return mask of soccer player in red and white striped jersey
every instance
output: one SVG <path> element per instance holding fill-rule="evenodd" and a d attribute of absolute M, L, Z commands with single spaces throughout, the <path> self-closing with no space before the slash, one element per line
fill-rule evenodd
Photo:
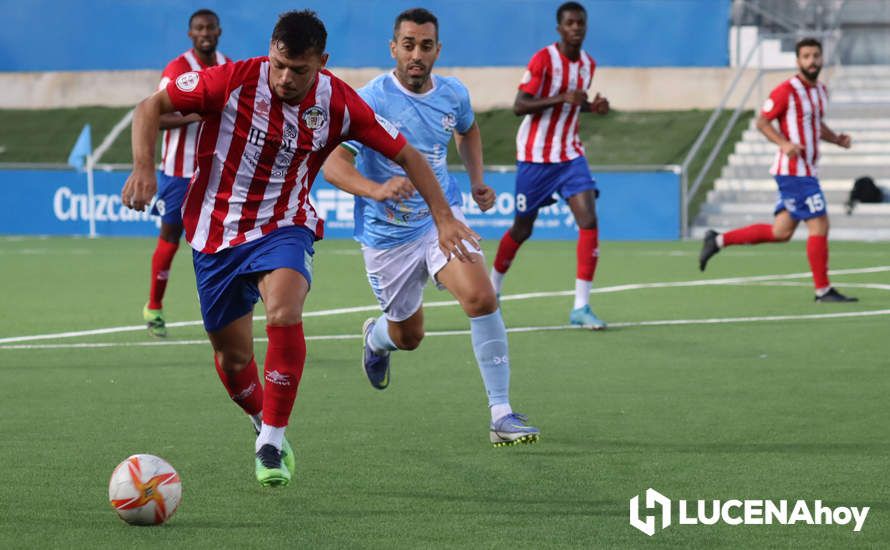
<path fill-rule="evenodd" d="M 163 338 L 167 333 L 165 316 L 163 310 L 163 300 L 173 259 L 177 251 L 182 233 L 181 207 L 185 192 L 196 166 L 196 147 L 201 118 L 196 113 L 184 116 L 178 112 L 161 115 L 160 126 L 164 131 L 162 138 L 162 163 L 158 195 L 150 213 L 161 217 L 159 236 L 151 263 L 151 278 L 149 300 L 143 309 L 143 317 L 152 335 Z M 201 9 L 190 15 L 188 36 L 192 41 L 193 47 L 169 63 L 163 72 L 158 89 L 166 89 L 167 85 L 181 74 L 223 64 L 232 61 L 217 50 L 218 41 L 222 31 L 217 14 L 207 9 Z"/>
<path fill-rule="evenodd" d="M 568 204 L 579 227 L 577 258 L 575 303 L 569 317 L 570 323 L 595 330 L 604 329 L 607 325 L 593 313 L 589 305 L 589 296 L 598 259 L 598 233 L 596 211 L 597 187 L 588 167 L 578 130 L 581 113 L 608 114 L 609 104 L 607 99 L 597 94 L 592 102 L 588 101 L 587 91 L 593 79 L 596 62 L 581 48 L 586 34 L 587 13 L 583 6 L 575 2 L 566 2 L 559 7 L 556 15 L 560 40 L 538 51 L 532 58 L 520 85 L 514 104 L 514 112 L 524 117 L 517 135 L 517 172 L 515 198 L 516 213 L 513 224 L 500 241 L 491 276 L 496 292 L 500 294 L 504 277 L 522 243 L 530 237 L 539 208 L 555 203 L 553 193 L 558 193 Z"/>
<path fill-rule="evenodd" d="M 770 171 L 779 186 L 779 197 L 774 211 L 775 217 L 773 224 L 756 224 L 732 230 L 721 235 L 710 229 L 706 234 L 699 260 L 700 268 L 703 272 L 710 258 L 725 246 L 771 242 L 785 242 L 791 239 L 800 221 L 804 221 L 808 229 L 807 254 L 813 277 L 816 302 L 849 302 L 857 300 L 843 295 L 831 286 L 828 276 L 828 247 L 827 240 L 829 225 L 826 201 L 817 178 L 818 144 L 820 139 L 848 149 L 851 145 L 850 135 L 834 133 L 824 122 L 828 101 L 827 88 L 817 80 L 823 63 L 821 42 L 811 38 L 804 38 L 796 44 L 796 57 L 799 70 L 797 74 L 774 89 L 764 104 L 757 122 L 757 128 L 771 141 L 780 147 Z M 775 120 L 779 121 L 778 131 L 771 122 Z"/>
<path fill-rule="evenodd" d="M 154 150 L 161 112 L 199 113 L 204 121 L 198 143 L 198 165 L 182 209 L 186 237 L 192 249 L 204 325 L 212 345 L 218 374 L 232 399 L 253 419 L 257 431 L 255 468 L 258 481 L 264 486 L 288 484 L 294 471 L 293 452 L 284 436 L 307 356 L 301 313 L 312 279 L 313 242 L 323 236 L 323 225 L 308 198 L 311 186 L 327 155 L 343 141 L 354 140 L 378 151 L 402 166 L 429 206 L 443 252 L 468 260 L 464 239 L 478 250 L 478 236 L 455 218 L 429 165 L 388 120 L 375 114 L 353 89 L 324 69 L 327 59 L 325 25 L 309 10 L 283 13 L 273 31 L 268 55 L 181 75 L 138 106 L 133 121 L 134 170 L 122 189 L 122 201 L 131 208 L 142 210 L 155 192 Z M 264 370 L 265 386 L 260 384 L 253 349 L 253 307 L 260 296 L 265 304 L 268 341 Z"/>

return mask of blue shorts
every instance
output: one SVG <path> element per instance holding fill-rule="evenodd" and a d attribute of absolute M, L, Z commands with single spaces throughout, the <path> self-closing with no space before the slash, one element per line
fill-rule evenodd
<path fill-rule="evenodd" d="M 777 214 L 784 210 L 788 211 L 792 218 L 796 220 L 804 220 L 827 215 L 827 203 L 818 181 L 815 177 L 784 176 L 776 175 L 775 179 L 779 187 L 779 197 L 773 214 Z"/>
<path fill-rule="evenodd" d="M 311 285 L 315 235 L 306 227 L 294 226 L 278 229 L 259 239 L 212 254 L 208 254 L 192 251 L 197 286 L 205 330 L 209 332 L 217 331 L 251 311 L 260 297 L 258 285 L 259 275 L 279 268 L 290 268 L 302 274 Z"/>
<path fill-rule="evenodd" d="M 565 200 L 579 193 L 589 190 L 597 190 L 596 183 L 589 170 L 586 160 L 582 155 L 570 161 L 561 163 L 545 163 L 517 162 L 517 170 L 515 194 L 517 216 L 532 215 L 540 208 L 554 203 L 553 194 L 558 192 L 561 197 Z"/>
<path fill-rule="evenodd" d="M 182 225 L 181 207 L 191 178 L 186 178 L 169 176 L 161 172 L 158 175 L 158 187 L 157 198 L 151 210 L 151 215 L 160 216 L 164 223 L 172 225 Z"/>

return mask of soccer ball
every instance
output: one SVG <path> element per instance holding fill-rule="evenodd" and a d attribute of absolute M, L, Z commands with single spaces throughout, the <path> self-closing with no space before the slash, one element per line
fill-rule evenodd
<path fill-rule="evenodd" d="M 181 482 L 178 474 L 171 465 L 159 457 L 147 454 L 136 454 L 127 458 L 114 469 L 109 484 L 109 500 L 111 505 L 122 519 L 131 525 L 158 525 L 163 523 L 173 515 L 177 508 L 181 499 Z"/>

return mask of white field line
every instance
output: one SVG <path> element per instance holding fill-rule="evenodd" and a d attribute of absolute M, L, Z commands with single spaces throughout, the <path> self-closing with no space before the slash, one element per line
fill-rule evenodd
<path fill-rule="evenodd" d="M 804 278 L 812 277 L 810 272 L 799 273 L 684 281 L 628 284 L 592 289 L 591 294 L 608 293 L 647 289 L 720 285 L 735 285 Z M 145 325 L 130 325 L 79 331 L 0 338 L 0 344 L 45 340 L 141 331 L 145 330 Z M 379 305 L 373 305 L 304 312 L 303 318 L 329 316 L 353 313 L 379 311 Z M 501 296 L 500 301 L 509 301 L 574 295 L 574 291 L 550 291 L 507 295 Z M 830 271 L 831 276 L 885 272 L 890 271 L 890 266 L 876 266 L 878 267 L 838 270 Z M 456 300 L 428 302 L 423 304 L 425 308 L 454 306 L 459 304 Z M 169 323 L 166 325 L 171 328 L 203 325 L 201 320 Z M 265 320 L 265 316 L 254 316 L 255 321 Z"/>
<path fill-rule="evenodd" d="M 675 319 L 609 323 L 609 329 L 635 327 L 696 325 L 811 320 L 868 317 L 890 315 L 890 309 L 816 314 L 761 316 L 699 319 Z M 61 344 L 17 344 L 0 346 L 0 350 L 86 349 L 134 347 L 164 347 L 169 346 L 208 345 L 208 340 L 129 342 L 79 343 Z M 555 326 L 536 326 L 507 328 L 507 333 L 521 333 L 551 331 L 588 330 L 581 327 L 572 325 L 557 325 Z M 306 336 L 306 341 L 359 340 L 362 335 L 357 333 L 346 334 Z M 425 337 L 460 336 L 470 335 L 470 330 L 453 330 L 451 331 L 430 331 L 425 333 Z M 266 343 L 268 338 L 254 338 L 254 343 Z"/>

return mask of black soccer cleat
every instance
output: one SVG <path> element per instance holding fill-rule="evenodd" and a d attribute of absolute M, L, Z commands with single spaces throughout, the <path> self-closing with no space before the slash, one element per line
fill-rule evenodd
<path fill-rule="evenodd" d="M 826 293 L 820 296 L 816 295 L 814 298 L 815 302 L 826 303 L 830 302 L 835 303 L 845 303 L 858 302 L 858 298 L 846 296 L 837 291 L 833 286 Z"/>
<path fill-rule="evenodd" d="M 700 253 L 699 260 L 700 271 L 704 272 L 709 259 L 719 252 L 720 249 L 717 244 L 716 239 L 718 233 L 713 230 L 708 230 L 705 235 L 702 248 Z"/>

